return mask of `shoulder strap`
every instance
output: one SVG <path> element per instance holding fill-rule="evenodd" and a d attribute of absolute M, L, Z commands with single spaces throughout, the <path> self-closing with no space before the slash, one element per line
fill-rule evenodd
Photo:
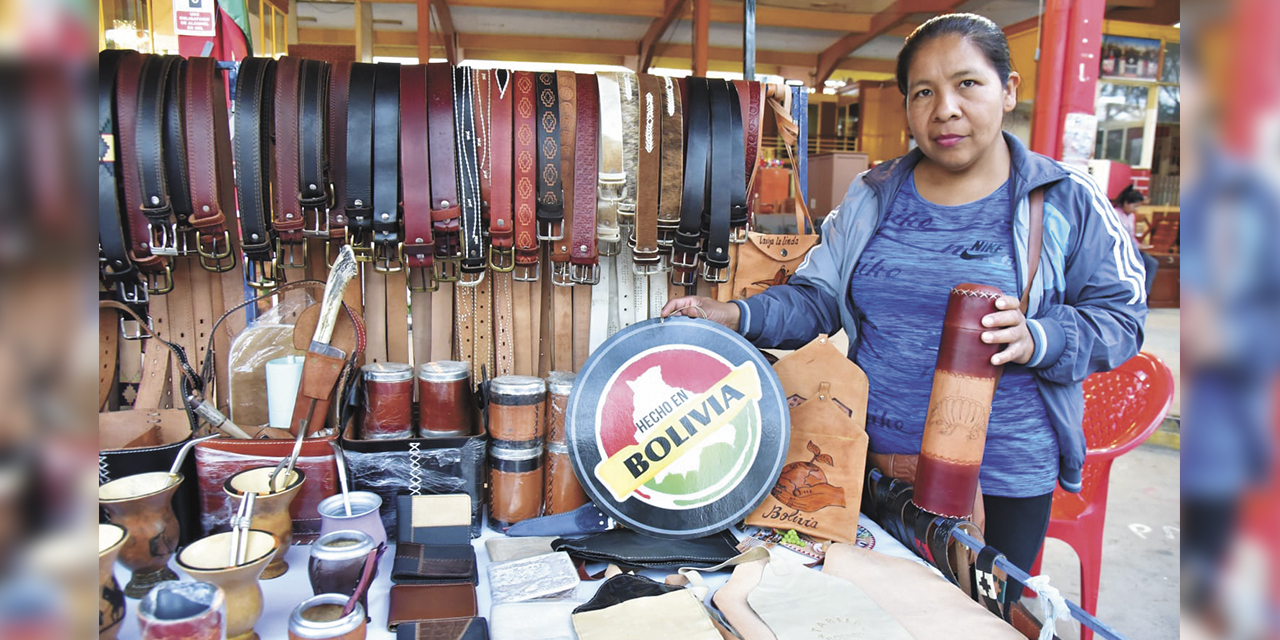
<path fill-rule="evenodd" d="M 1029 301 L 1029 295 L 1038 271 L 1042 243 L 1043 229 L 1044 197 L 1044 188 L 1037 188 L 1029 194 L 1030 206 L 1028 257 L 1029 264 L 1028 277 L 1022 294 L 1020 307 L 1024 316 L 1028 313 Z"/>

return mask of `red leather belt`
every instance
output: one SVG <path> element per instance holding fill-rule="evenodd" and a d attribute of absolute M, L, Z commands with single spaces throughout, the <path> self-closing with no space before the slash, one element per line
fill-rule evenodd
<path fill-rule="evenodd" d="M 351 63 L 344 60 L 333 65 L 330 72 L 328 97 L 329 101 L 328 121 L 329 127 L 329 159 L 331 186 L 333 196 L 329 212 L 327 228 L 330 243 L 326 244 L 326 252 L 330 245 L 339 245 L 346 242 L 347 234 L 347 221 L 345 211 L 348 103 L 350 87 Z"/>
<path fill-rule="evenodd" d="M 600 267 L 598 262 L 596 228 L 598 161 L 597 149 L 599 128 L 598 86 L 595 74 L 578 74 L 576 78 L 576 137 L 572 241 L 570 248 L 570 258 L 572 266 L 571 279 L 575 284 L 594 285 L 600 282 Z"/>
<path fill-rule="evenodd" d="M 401 136 L 400 157 L 403 185 L 404 241 L 401 246 L 401 259 L 408 271 L 408 287 L 414 291 L 434 291 L 439 288 L 434 278 L 434 235 L 431 211 L 430 166 L 426 142 L 428 135 L 426 65 L 407 65 L 400 68 L 400 118 Z"/>
<path fill-rule="evenodd" d="M 233 173 L 231 157 L 229 123 L 225 84 L 216 59 L 208 57 L 189 58 L 187 67 L 186 108 L 187 153 L 190 181 L 190 192 L 193 212 L 188 222 L 196 229 L 200 267 L 213 272 L 224 272 L 234 268 L 236 261 L 231 250 L 230 234 L 226 227 L 227 213 L 235 211 Z"/>
<path fill-rule="evenodd" d="M 538 281 L 539 251 L 536 216 L 537 196 L 537 173 L 538 155 L 535 131 L 537 127 L 535 103 L 534 81 L 532 72 L 516 71 L 514 75 L 514 124 L 515 128 L 514 145 L 515 158 L 514 175 L 515 184 L 513 204 L 515 212 L 514 230 L 515 236 L 515 279 L 524 282 Z"/>
<path fill-rule="evenodd" d="M 661 163 L 662 117 L 658 114 L 662 109 L 662 82 L 658 77 L 650 74 L 640 74 L 638 78 L 639 84 L 639 114 L 640 131 L 638 149 L 638 183 L 647 186 L 637 191 L 636 198 L 635 223 L 629 241 L 633 251 L 633 270 L 635 274 L 647 276 L 660 272 L 661 264 L 658 242 L 658 215 L 661 180 Z M 637 306 L 645 301 L 636 300 Z"/>
<path fill-rule="evenodd" d="M 304 221 L 296 196 L 299 192 L 299 93 L 299 59 L 286 56 L 277 59 L 274 92 L 274 120 L 275 160 L 272 184 L 273 208 L 272 226 L 275 230 L 278 242 L 276 257 L 283 268 L 305 268 L 307 259 L 306 248 L 303 236 Z"/>
<path fill-rule="evenodd" d="M 129 244 L 125 223 L 121 215 L 122 200 L 119 173 L 120 168 L 116 102 L 117 71 L 124 59 L 138 56 L 137 52 L 124 50 L 107 50 L 99 53 L 99 75 L 98 98 L 100 144 L 98 166 L 99 197 L 98 202 L 99 230 L 99 243 L 101 248 L 100 275 L 105 285 L 115 291 L 117 299 L 131 308 L 140 316 L 146 317 L 148 297 L 137 270 L 129 259 Z M 121 331 L 128 338 L 140 338 L 142 334 L 141 326 L 132 331 Z M 103 342 L 114 339 L 115 333 L 106 333 Z M 130 324 L 121 316 L 122 330 Z"/>
<path fill-rule="evenodd" d="M 461 247 L 459 238 L 461 209 L 459 205 L 454 158 L 456 147 L 453 107 L 453 73 L 451 65 L 444 63 L 428 64 L 428 106 L 429 128 L 428 148 L 430 169 L 432 219 L 435 233 L 436 261 L 435 266 L 436 280 L 443 282 L 456 282 L 459 276 L 458 267 L 461 256 Z"/>
<path fill-rule="evenodd" d="M 563 215 L 560 239 L 552 242 L 550 259 L 552 263 L 552 284 L 559 286 L 572 286 L 569 245 L 572 239 L 570 230 L 573 229 L 576 168 L 575 162 L 576 154 L 577 86 L 575 72 L 557 71 L 555 75 L 557 83 L 557 95 L 559 102 L 560 145 L 559 164 L 563 195 Z"/>
<path fill-rule="evenodd" d="M 119 135 L 117 139 L 121 161 L 129 236 L 129 257 L 145 280 L 147 291 L 151 294 L 165 294 L 173 289 L 173 281 L 171 267 L 168 258 L 151 253 L 149 221 L 143 211 L 143 197 L 139 174 L 140 170 L 137 139 L 138 101 L 142 70 L 144 63 L 150 55 L 126 56 L 120 63 L 117 77 L 116 106 Z"/>
<path fill-rule="evenodd" d="M 738 93 L 743 120 L 745 149 L 745 166 L 748 189 L 746 193 L 750 194 L 758 168 L 760 144 L 760 131 L 763 123 L 762 92 L 763 85 L 759 82 L 740 80 L 734 80 Z"/>
<path fill-rule="evenodd" d="M 509 272 L 515 269 L 514 246 L 512 174 L 513 139 L 513 101 L 512 72 L 505 70 L 494 70 L 490 77 L 489 95 L 491 114 L 488 127 L 491 170 L 490 191 L 485 197 L 490 206 L 489 229 L 490 236 L 489 267 L 496 272 Z"/>

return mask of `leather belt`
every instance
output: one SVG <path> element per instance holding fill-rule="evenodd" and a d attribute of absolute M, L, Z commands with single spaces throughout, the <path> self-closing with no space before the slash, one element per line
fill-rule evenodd
<path fill-rule="evenodd" d="M 348 90 L 347 123 L 346 128 L 345 199 L 344 207 L 347 223 L 347 241 L 352 247 L 357 258 L 362 261 L 372 261 L 373 169 L 372 142 L 374 131 L 376 65 L 364 63 L 353 63 L 350 67 Z"/>
<path fill-rule="evenodd" d="M 747 180 L 747 193 L 749 198 L 758 171 L 760 144 L 760 134 L 763 122 L 764 113 L 762 96 L 763 86 L 760 82 L 741 80 L 733 80 L 735 85 L 740 103 L 740 107 L 743 119 L 745 150 L 745 173 Z"/>
<path fill-rule="evenodd" d="M 332 195 L 327 226 L 330 243 L 326 244 L 326 251 L 329 246 L 345 243 L 347 235 L 345 205 L 346 184 L 347 136 L 348 107 L 350 90 L 351 62 L 344 61 L 333 64 L 329 75 L 328 148 Z"/>
<path fill-rule="evenodd" d="M 594 285 L 600 281 L 600 271 L 596 247 L 597 235 L 597 190 L 598 168 L 597 150 L 599 125 L 598 90 L 596 76 L 592 74 L 578 74 L 576 78 L 577 116 L 573 213 L 570 258 L 572 264 L 571 279 L 575 284 Z"/>
<path fill-rule="evenodd" d="M 696 272 L 701 241 L 701 218 L 706 205 L 706 185 L 708 169 L 711 117 L 708 99 L 708 80 L 701 78 L 686 78 L 688 91 L 681 94 L 686 98 L 682 103 L 689 109 L 685 120 L 687 133 L 686 144 L 684 180 L 680 221 L 673 246 L 671 283 L 678 286 L 691 287 L 696 284 Z"/>
<path fill-rule="evenodd" d="M 557 241 L 563 239 L 564 197 L 560 162 L 561 144 L 560 103 L 556 75 L 547 71 L 536 75 L 538 134 L 538 173 L 537 240 L 542 241 Z"/>
<path fill-rule="evenodd" d="M 569 245 L 571 241 L 570 232 L 573 227 L 576 168 L 575 160 L 576 156 L 577 86 L 574 72 L 558 71 L 556 75 L 559 104 L 560 142 L 559 163 L 563 197 L 563 210 L 561 226 L 560 239 L 550 245 L 550 260 L 552 264 L 552 285 L 565 287 L 572 286 Z"/>
<path fill-rule="evenodd" d="M 186 76 L 187 60 L 179 56 L 169 56 L 174 58 L 172 70 L 165 85 L 164 94 L 164 154 L 165 180 L 168 186 L 170 203 L 176 223 L 171 229 L 176 245 L 176 255 L 183 256 L 196 254 L 195 229 L 190 223 L 192 208 L 189 187 L 189 173 L 184 95 L 187 82 Z"/>
<path fill-rule="evenodd" d="M 476 286 L 484 279 L 486 263 L 481 226 L 481 210 L 482 204 L 477 157 L 475 114 L 473 109 L 474 81 L 472 69 L 460 67 L 454 69 L 454 100 L 459 192 L 461 205 L 461 247 L 462 253 L 459 286 Z"/>
<path fill-rule="evenodd" d="M 232 252 L 230 234 L 225 226 L 228 212 L 234 215 L 235 208 L 228 111 L 224 81 L 216 59 L 207 57 L 193 57 L 188 60 L 187 70 L 186 107 L 187 152 L 190 177 L 190 194 L 193 211 L 189 221 L 196 231 L 200 267 L 213 272 L 225 272 L 235 267 L 236 260 Z"/>
<path fill-rule="evenodd" d="M 512 172 L 513 140 L 513 101 L 512 72 L 505 70 L 493 70 L 490 81 L 489 100 L 491 114 L 489 118 L 489 155 L 491 166 L 490 192 L 486 198 L 490 209 L 489 229 L 491 246 L 489 252 L 489 267 L 496 273 L 510 272 L 515 268 L 514 247 Z"/>
<path fill-rule="evenodd" d="M 329 174 L 328 142 L 330 138 L 328 113 L 329 103 L 329 83 L 330 67 L 328 63 L 316 60 L 302 60 L 300 67 L 299 93 L 300 101 L 299 130 L 299 154 L 300 166 L 298 199 L 303 220 L 303 234 L 308 237 L 325 239 L 329 237 L 329 209 L 333 201 L 333 194 Z"/>
<path fill-rule="evenodd" d="M 633 265 L 636 275 L 647 276 L 661 271 L 661 257 L 658 244 L 658 214 L 660 195 L 662 148 L 662 118 L 659 112 L 663 110 L 662 83 L 658 77 L 648 74 L 639 74 L 640 102 L 641 139 L 638 150 L 638 184 L 647 185 L 636 194 L 635 222 L 629 243 L 633 251 Z"/>
<path fill-rule="evenodd" d="M 661 183 L 657 225 L 659 249 L 668 260 L 680 220 L 683 182 L 684 134 L 682 102 L 678 84 L 669 77 L 664 77 L 663 104 L 661 115 Z"/>
<path fill-rule="evenodd" d="M 407 65 L 400 68 L 400 163 L 404 178 L 402 187 L 403 193 L 404 237 L 400 252 L 400 259 L 408 271 L 408 287 L 410 291 L 420 293 L 438 290 L 434 277 L 434 239 L 432 221 L 430 167 L 426 142 L 428 134 L 426 65 Z M 415 321 L 415 337 L 420 326 Z"/>
<path fill-rule="evenodd" d="M 171 83 L 178 81 L 175 68 L 181 59 L 173 56 L 154 56 L 147 56 L 142 66 L 138 87 L 135 144 L 141 200 L 141 212 L 147 223 L 147 249 L 151 255 L 170 256 L 186 255 L 188 247 L 180 247 L 169 183 L 172 171 L 168 169 L 166 159 L 173 156 L 173 152 L 184 154 L 182 149 L 166 149 L 166 143 L 181 145 L 181 141 L 165 140 L 170 137 L 167 116 L 168 91 Z"/>
<path fill-rule="evenodd" d="M 633 224 L 637 204 L 638 178 L 637 174 L 639 142 L 641 123 L 639 117 L 639 83 L 636 75 L 631 72 L 620 73 L 620 90 L 622 113 L 623 151 L 623 170 L 625 174 L 625 186 L 622 199 L 619 203 L 618 209 L 619 225 L 625 227 Z"/>
<path fill-rule="evenodd" d="M 280 283 L 281 277 L 274 254 L 274 243 L 267 225 L 267 218 L 269 214 L 268 187 L 264 179 L 270 165 L 270 150 L 273 88 L 276 60 L 268 58 L 246 58 L 241 63 L 236 77 L 234 154 L 236 170 L 237 200 L 241 226 L 242 248 L 245 258 L 246 280 L 250 286 L 259 289 L 272 289 Z"/>
<path fill-rule="evenodd" d="M 117 71 L 124 61 L 136 62 L 139 54 L 133 51 L 107 50 L 99 54 L 98 116 L 99 149 L 98 168 L 98 190 L 99 241 L 102 255 L 100 271 L 104 283 L 115 290 L 118 299 L 135 310 L 140 316 L 145 318 L 148 295 L 137 270 L 129 258 L 129 244 L 120 209 L 122 198 L 117 168 L 122 166 L 118 159 L 120 138 L 116 132 L 116 83 Z M 122 314 L 121 319 L 122 334 L 130 338 L 141 338 L 141 328 L 136 326 L 134 331 L 124 330 L 127 325 Z"/>
<path fill-rule="evenodd" d="M 728 184 L 730 200 L 730 213 L 729 222 L 731 230 L 730 242 L 739 243 L 745 242 L 748 217 L 746 198 L 746 185 L 745 148 L 743 116 L 737 91 L 736 85 L 731 82 L 725 82 L 729 95 L 730 128 L 732 160 L 736 160 L 730 167 L 731 178 Z"/>
<path fill-rule="evenodd" d="M 745 189 L 745 183 L 735 182 L 735 170 L 743 166 L 734 154 L 736 143 L 741 143 L 741 133 L 733 133 L 733 112 L 737 110 L 737 104 L 727 81 L 710 80 L 709 94 L 711 125 L 711 152 L 709 166 L 709 186 L 708 209 L 703 213 L 704 236 L 704 250 L 701 256 L 703 279 L 709 283 L 724 282 L 729 265 L 728 251 L 732 218 L 733 194 L 739 184 Z"/>
<path fill-rule="evenodd" d="M 458 264 L 461 258 L 459 237 L 461 208 L 458 201 L 458 189 L 454 156 L 457 148 L 453 109 L 454 89 L 452 65 L 444 63 L 428 64 L 428 101 L 429 135 L 428 145 L 432 206 L 432 219 L 435 232 L 436 259 L 435 263 L 436 281 L 455 283 L 458 279 Z"/>
<path fill-rule="evenodd" d="M 598 178 L 597 234 L 599 256 L 616 256 L 620 249 L 620 233 L 617 210 L 626 182 L 623 166 L 623 128 L 621 98 L 618 72 L 598 73 L 599 98 L 600 164 Z"/>
<path fill-rule="evenodd" d="M 274 104 L 275 158 L 272 194 L 274 202 L 274 213 L 272 224 L 277 240 L 276 258 L 282 268 L 305 268 L 307 259 L 303 234 L 303 219 L 297 198 L 299 191 L 299 76 L 300 64 L 299 59 L 286 56 L 277 60 L 274 91 Z"/>
<path fill-rule="evenodd" d="M 535 103 L 534 79 L 531 72 L 518 71 L 514 74 L 514 151 L 515 155 L 514 178 L 515 184 L 513 205 L 515 212 L 515 280 L 523 282 L 538 281 L 539 249 L 536 218 L 538 173 L 538 144 L 535 132 L 538 128 Z"/>
<path fill-rule="evenodd" d="M 399 65 L 388 63 L 378 63 L 375 70 L 372 150 L 373 174 L 373 195 L 372 245 L 374 270 L 383 273 L 399 272 L 402 267 L 399 261 L 400 229 L 399 201 L 400 197 L 399 162 L 400 126 L 400 74 Z"/>

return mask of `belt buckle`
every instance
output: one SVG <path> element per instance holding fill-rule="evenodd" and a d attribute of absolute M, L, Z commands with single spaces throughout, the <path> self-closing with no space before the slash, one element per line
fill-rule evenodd
<path fill-rule="evenodd" d="M 196 233 L 196 245 L 200 266 L 207 271 L 218 273 L 226 272 L 234 268 L 236 263 L 231 251 L 231 246 L 229 230 L 223 229 L 221 239 L 224 249 L 218 250 L 219 236 L 209 236 L 202 234 L 198 229 Z M 204 242 L 205 238 L 211 238 L 211 249 L 206 252 L 204 248 Z"/>
<path fill-rule="evenodd" d="M 149 250 L 152 255 L 175 257 L 183 254 L 178 248 L 177 223 L 162 223 L 148 222 Z"/>
<path fill-rule="evenodd" d="M 374 250 L 372 244 L 372 235 L 370 231 L 358 228 L 353 230 L 349 226 L 347 234 L 347 242 L 351 247 L 358 262 L 372 262 L 374 259 Z"/>
<path fill-rule="evenodd" d="M 597 251 L 599 256 L 611 257 L 619 255 L 621 251 L 621 243 L 619 239 L 603 240 L 597 238 Z"/>
<path fill-rule="evenodd" d="M 657 228 L 657 243 L 659 247 L 665 248 L 674 246 L 675 235 L 678 226 L 674 225 L 668 226 L 660 223 Z"/>
<path fill-rule="evenodd" d="M 329 237 L 329 213 L 327 207 L 315 206 L 307 206 L 302 206 L 303 228 L 302 232 L 304 237 L 326 239 Z"/>
<path fill-rule="evenodd" d="M 276 241 L 275 262 L 279 268 L 305 268 L 308 260 L 308 249 L 305 241 L 297 243 L 291 242 L 286 242 L 277 237 Z"/>
<path fill-rule="evenodd" d="M 153 333 L 152 320 L 150 314 L 144 314 L 147 332 L 145 334 L 142 329 L 143 326 L 131 317 L 121 316 L 120 320 L 121 338 L 127 340 L 140 340 Z"/>
<path fill-rule="evenodd" d="M 461 256 L 448 256 L 446 257 L 436 256 L 434 266 L 434 271 L 435 275 L 434 279 L 437 283 L 441 282 L 452 283 L 459 282 L 460 278 L 460 268 Z"/>
<path fill-rule="evenodd" d="M 435 280 L 433 273 L 434 269 L 430 266 L 424 266 L 422 267 L 406 267 L 406 275 L 407 285 L 410 291 L 419 293 L 428 292 L 428 293 L 438 291 L 439 287 L 439 283 Z"/>
<path fill-rule="evenodd" d="M 632 263 L 632 270 L 635 275 L 648 276 L 658 274 L 664 271 L 661 257 L 659 256 L 653 261 L 638 262 L 638 261 Z"/>
<path fill-rule="evenodd" d="M 513 248 L 501 248 L 489 245 L 489 258 L 488 263 L 490 268 L 497 273 L 509 273 L 514 271 L 516 266 Z"/>
<path fill-rule="evenodd" d="M 702 264 L 702 278 L 709 283 L 724 283 L 728 281 L 728 267 L 715 267 L 704 261 Z"/>
<path fill-rule="evenodd" d="M 487 270 L 482 268 L 479 270 L 469 270 L 464 268 L 459 271 L 461 272 L 457 281 L 458 286 L 467 287 L 475 287 L 479 285 L 483 282 Z"/>
<path fill-rule="evenodd" d="M 600 264 L 598 262 L 585 265 L 575 263 L 571 263 L 570 274 L 570 278 L 575 284 L 594 285 L 599 284 L 600 280 Z"/>
<path fill-rule="evenodd" d="M 538 241 L 556 241 L 564 239 L 563 221 L 556 223 L 552 223 L 539 220 L 536 223 L 536 233 Z"/>
<path fill-rule="evenodd" d="M 618 219 L 620 226 L 630 226 L 634 224 L 636 209 L 636 203 L 632 200 L 624 200 L 619 202 L 617 207 Z"/>
<path fill-rule="evenodd" d="M 540 265 L 537 260 L 531 264 L 517 264 L 513 271 L 513 280 L 521 282 L 537 282 L 540 278 Z"/>
<path fill-rule="evenodd" d="M 173 288 L 172 266 L 166 263 L 162 271 L 158 273 L 143 273 L 146 283 L 146 289 L 149 295 L 163 295 L 169 293 Z"/>
<path fill-rule="evenodd" d="M 670 283 L 677 286 L 692 287 L 696 285 L 695 271 L 684 267 L 676 266 L 670 272 Z"/>
<path fill-rule="evenodd" d="M 393 250 L 391 243 L 375 243 L 371 249 L 371 261 L 375 272 L 386 274 L 398 272 L 403 269 L 403 263 L 400 257 L 403 244 L 398 243 Z"/>
<path fill-rule="evenodd" d="M 553 262 L 551 276 L 552 285 L 566 287 L 575 285 L 572 275 L 571 263 L 567 262 Z"/>
<path fill-rule="evenodd" d="M 747 240 L 747 227 L 745 225 L 737 227 L 731 229 L 729 238 L 729 242 L 733 244 L 745 244 Z"/>
<path fill-rule="evenodd" d="M 274 259 L 268 261 L 254 260 L 245 258 L 246 283 L 251 287 L 260 290 L 269 290 L 275 288 L 280 283 L 279 263 Z"/>

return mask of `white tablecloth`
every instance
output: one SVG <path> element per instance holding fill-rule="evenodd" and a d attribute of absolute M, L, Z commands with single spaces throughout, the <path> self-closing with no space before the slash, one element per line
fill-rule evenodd
<path fill-rule="evenodd" d="M 264 598 L 264 612 L 255 628 L 262 640 L 286 640 L 288 618 L 294 607 L 312 595 L 307 570 L 310 545 L 295 545 L 287 553 L 288 571 L 278 578 L 261 582 Z M 369 594 L 370 621 L 367 639 L 372 640 L 394 640 L 395 634 L 387 630 L 391 565 L 395 553 L 390 548 L 380 561 L 378 574 Z M 490 606 L 487 568 L 490 563 L 484 541 L 502 535 L 483 526 L 481 536 L 472 541 L 477 556 L 479 579 L 476 593 L 480 616 L 488 617 Z M 860 515 L 860 524 L 873 534 L 875 551 L 922 562 L 913 552 L 898 542 L 865 515 Z M 136 614 L 138 600 L 127 599 L 125 622 L 118 637 L 123 640 L 136 640 L 139 636 Z M 578 586 L 573 599 L 583 601 L 591 599 L 602 581 L 584 581 Z M 712 593 L 726 582 L 730 574 L 725 572 L 703 574 Z M 127 582 L 130 573 L 117 563 L 116 576 L 122 586 Z M 671 571 L 647 570 L 641 573 L 660 581 Z M 172 561 L 169 565 L 184 579 L 191 579 Z M 801 563 L 812 560 L 783 549 Z M 595 571 L 604 567 L 587 567 Z"/>

